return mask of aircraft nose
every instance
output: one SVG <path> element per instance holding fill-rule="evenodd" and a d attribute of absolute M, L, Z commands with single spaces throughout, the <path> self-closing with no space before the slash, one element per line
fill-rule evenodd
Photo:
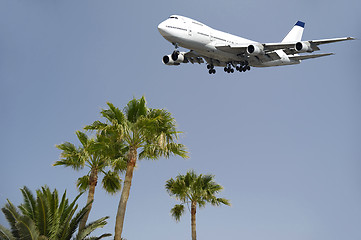
<path fill-rule="evenodd" d="M 158 25 L 158 30 L 162 36 L 168 35 L 167 34 L 165 21 L 164 21 L 162 22 Z"/>

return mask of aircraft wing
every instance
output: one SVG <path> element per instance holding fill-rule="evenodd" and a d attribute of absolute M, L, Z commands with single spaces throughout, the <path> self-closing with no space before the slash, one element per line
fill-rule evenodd
<path fill-rule="evenodd" d="M 287 43 L 281 42 L 279 43 L 255 43 L 255 45 L 262 45 L 263 47 L 264 52 L 267 54 L 276 50 L 283 50 L 288 54 L 294 54 L 298 52 L 295 50 L 295 46 L 297 42 L 291 42 Z M 342 37 L 344 38 L 340 38 L 324 39 L 318 40 L 302 41 L 302 43 L 308 44 L 310 48 L 308 52 L 312 52 L 315 51 L 320 50 L 318 46 L 318 45 L 331 43 L 349 40 L 354 40 L 354 38 L 350 37 Z M 239 55 L 243 55 L 247 53 L 247 48 L 249 44 L 245 45 L 217 45 L 215 46 L 218 50 Z"/>
<path fill-rule="evenodd" d="M 323 54 L 314 54 L 310 55 L 294 56 L 288 56 L 290 60 L 303 60 L 315 58 L 321 57 L 325 56 L 334 55 L 334 53 L 327 53 Z"/>
<path fill-rule="evenodd" d="M 242 55 L 246 55 L 248 44 L 247 46 L 239 45 L 219 45 L 214 47 L 218 48 L 217 49 L 222 51 L 234 54 L 241 56 Z M 280 58 L 278 54 L 276 52 L 272 51 L 268 51 L 267 53 L 258 57 L 262 57 L 265 61 L 279 60 Z M 294 45 L 295 44 L 291 45 L 294 46 Z"/>
<path fill-rule="evenodd" d="M 204 63 L 204 61 L 202 57 L 203 56 L 198 55 L 197 53 L 193 51 L 190 51 L 184 54 L 184 55 L 188 61 L 192 63 L 192 64 L 197 63 L 202 64 L 200 63 Z"/>
<path fill-rule="evenodd" d="M 355 38 L 349 37 L 346 37 L 342 38 L 337 38 L 329 39 L 315 40 L 309 41 L 317 45 L 332 43 L 337 42 L 349 40 L 355 40 Z"/>
<path fill-rule="evenodd" d="M 344 38 L 340 38 L 324 39 L 319 40 L 301 41 L 304 43 L 308 43 L 313 51 L 315 51 L 320 50 L 318 46 L 318 45 L 331 43 L 349 40 L 353 40 L 356 38 L 348 37 L 342 37 Z M 292 50 L 290 51 L 294 52 L 296 42 L 288 43 L 284 43 L 280 42 L 282 43 L 268 43 L 262 44 L 264 47 L 264 49 L 267 53 L 267 51 L 284 50 L 287 52 L 288 50 Z"/>
<path fill-rule="evenodd" d="M 215 47 L 219 50 L 230 53 L 240 55 L 242 55 L 246 53 L 248 45 L 216 45 Z"/>

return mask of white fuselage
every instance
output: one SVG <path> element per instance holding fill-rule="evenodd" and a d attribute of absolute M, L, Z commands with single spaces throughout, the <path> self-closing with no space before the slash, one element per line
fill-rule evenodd
<path fill-rule="evenodd" d="M 259 44 L 257 42 L 217 30 L 195 20 L 186 17 L 175 15 L 172 16 L 158 25 L 158 30 L 165 39 L 174 44 L 192 50 L 205 57 L 211 60 L 218 60 L 219 63 L 214 65 L 222 66 L 230 62 L 237 62 L 247 60 L 244 56 L 226 52 L 217 49 L 216 46 L 221 45 L 240 45 Z M 284 65 L 297 64 L 301 61 L 291 61 L 282 50 L 276 51 L 280 58 L 279 60 L 264 62 L 254 59 L 250 61 L 250 65 L 257 67 L 277 66 Z"/>

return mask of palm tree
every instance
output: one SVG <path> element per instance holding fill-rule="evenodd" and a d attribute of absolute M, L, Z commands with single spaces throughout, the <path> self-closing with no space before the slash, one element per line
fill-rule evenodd
<path fill-rule="evenodd" d="M 105 124 L 99 121 L 95 121 L 92 125 L 86 126 L 85 129 L 90 130 L 97 130 L 99 134 L 106 136 L 110 135 L 119 142 L 124 142 L 127 150 L 127 165 L 121 197 L 119 203 L 116 218 L 115 233 L 114 240 L 120 240 L 122 232 L 127 202 L 129 197 L 134 168 L 138 159 L 157 159 L 161 157 L 169 158 L 172 155 L 177 155 L 187 159 L 187 152 L 184 145 L 175 142 L 178 138 L 179 133 L 176 129 L 176 122 L 169 112 L 163 109 L 151 109 L 147 107 L 145 97 L 138 99 L 134 99 L 129 102 L 123 112 L 110 103 L 107 103 L 109 109 L 101 110 L 101 114 L 106 120 Z"/>
<path fill-rule="evenodd" d="M 96 139 L 90 138 L 84 132 L 77 131 L 76 134 L 82 146 L 78 147 L 68 141 L 55 147 L 63 151 L 60 153 L 61 160 L 55 162 L 52 166 L 58 166 L 60 165 L 73 168 L 75 170 L 79 170 L 87 167 L 90 171 L 84 176 L 77 179 L 77 186 L 80 192 L 88 190 L 88 195 L 87 199 L 88 211 L 82 220 L 79 228 L 80 230 L 85 227 L 94 199 L 95 188 L 98 181 L 98 175 L 102 173 L 104 176 L 102 180 L 102 186 L 108 193 L 113 194 L 117 192 L 121 189 L 121 180 L 118 173 L 124 169 L 125 165 L 125 161 L 120 157 L 117 158 L 112 162 L 107 158 L 105 153 L 109 151 L 109 145 L 104 138 L 98 137 Z M 105 171 L 110 166 L 112 166 L 112 170 Z"/>
<path fill-rule="evenodd" d="M 191 220 L 192 240 L 196 240 L 196 214 L 197 206 L 204 207 L 208 203 L 214 206 L 218 206 L 222 204 L 230 206 L 229 200 L 222 198 L 217 198 L 215 195 L 221 191 L 223 187 L 215 182 L 214 181 L 214 175 L 197 175 L 193 170 L 186 172 L 186 175 L 178 175 L 175 179 L 171 178 L 171 179 L 167 181 L 165 187 L 170 196 L 174 196 L 177 200 L 181 201 L 181 204 L 177 204 L 171 209 L 171 213 L 175 220 L 179 221 L 181 216 L 185 210 L 185 204 L 191 204 Z"/>
<path fill-rule="evenodd" d="M 45 240 L 49 239 L 54 240 L 67 240 L 74 239 L 73 235 L 78 227 L 81 220 L 85 217 L 87 211 L 87 205 L 76 214 L 77 207 L 76 202 L 81 194 L 79 194 L 69 205 L 69 201 L 66 197 L 66 193 L 65 191 L 59 203 L 58 191 L 55 189 L 52 193 L 46 185 L 40 189 L 36 191 L 37 197 L 35 197 L 27 187 L 22 188 L 21 190 L 23 197 L 24 203 L 17 208 L 8 200 L 8 202 L 2 209 L 3 212 L 11 228 L 9 230 L 0 224 L 0 239 L 13 240 L 27 239 L 28 240 Z M 87 237 L 96 229 L 105 226 L 107 217 L 103 217 L 85 226 L 74 238 L 78 240 L 87 239 L 100 239 L 104 237 L 111 236 L 111 234 L 104 234 L 96 238 Z"/>

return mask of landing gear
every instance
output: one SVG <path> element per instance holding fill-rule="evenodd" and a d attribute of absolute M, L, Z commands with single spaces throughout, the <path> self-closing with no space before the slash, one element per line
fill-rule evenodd
<path fill-rule="evenodd" d="M 249 65 L 247 64 L 249 64 L 248 61 L 242 61 L 240 64 L 240 66 L 236 66 L 236 70 L 240 72 L 245 72 L 250 70 L 251 69 Z"/>
<path fill-rule="evenodd" d="M 234 70 L 231 64 L 228 64 L 224 69 L 225 72 L 230 73 L 234 73 Z"/>
<path fill-rule="evenodd" d="M 245 72 L 250 70 L 251 69 L 249 65 L 248 61 L 243 61 L 238 65 L 236 65 L 236 64 L 232 62 L 228 62 L 226 66 L 225 68 L 224 66 L 224 71 L 228 73 L 233 73 L 236 71 L 234 70 L 241 72 Z M 210 64 L 207 64 L 207 67 L 209 74 L 215 74 L 216 72 L 215 68 L 214 70 L 214 66 L 211 62 Z"/>
<path fill-rule="evenodd" d="M 209 71 L 209 74 L 215 74 L 216 72 L 215 68 L 214 70 L 214 65 L 212 64 L 208 64 L 207 67 L 207 69 L 209 69 L 208 73 Z"/>

